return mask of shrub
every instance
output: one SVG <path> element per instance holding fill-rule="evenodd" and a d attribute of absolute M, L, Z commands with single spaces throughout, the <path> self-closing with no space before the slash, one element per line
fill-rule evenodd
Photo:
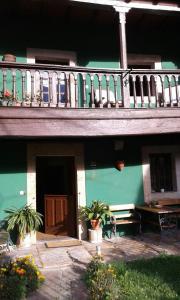
<path fill-rule="evenodd" d="M 13 300 L 24 299 L 26 294 L 25 278 L 22 278 L 15 274 L 14 275 L 12 274 L 9 276 L 7 276 L 7 274 L 2 275 L 2 270 L 0 270 L 1 274 L 0 275 L 0 299 L 5 300 L 9 300 L 9 299 Z"/>
<path fill-rule="evenodd" d="M 90 295 L 92 300 L 108 300 L 121 299 L 120 293 L 120 289 L 115 268 L 110 264 L 104 264 L 101 258 L 102 257 L 97 256 L 93 258 L 93 259 L 89 264 L 87 268 L 86 277 L 86 281 Z"/>
<path fill-rule="evenodd" d="M 18 300 L 22 299 L 30 292 L 34 291 L 39 288 L 42 283 L 43 283 L 45 278 L 34 263 L 34 261 L 32 257 L 31 256 L 27 256 L 22 258 L 18 258 L 14 261 L 10 261 L 1 266 L 0 267 L 0 291 L 1 299 L 4 300 Z"/>

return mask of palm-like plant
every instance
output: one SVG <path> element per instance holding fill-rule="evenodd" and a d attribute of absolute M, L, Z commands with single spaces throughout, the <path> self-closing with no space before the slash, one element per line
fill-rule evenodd
<path fill-rule="evenodd" d="M 7 230 L 10 231 L 16 228 L 20 237 L 20 238 L 24 238 L 25 234 L 34 231 L 38 230 L 39 226 L 43 224 L 42 219 L 42 215 L 39 213 L 34 210 L 36 209 L 31 208 L 31 205 L 25 205 L 25 206 L 19 209 L 15 208 L 15 209 L 12 208 L 4 211 L 9 215 L 6 218 L 8 226 L 7 225 Z"/>
<path fill-rule="evenodd" d="M 111 213 L 107 205 L 100 201 L 96 200 L 94 200 L 90 206 L 81 207 L 80 212 L 80 218 L 86 220 L 84 221 L 89 221 L 96 220 L 100 222 L 104 221 L 105 217 L 111 215 Z"/>

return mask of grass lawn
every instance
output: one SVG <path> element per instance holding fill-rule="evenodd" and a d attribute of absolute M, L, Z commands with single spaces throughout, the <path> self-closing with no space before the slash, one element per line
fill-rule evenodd
<path fill-rule="evenodd" d="M 167 256 L 163 255 L 155 258 L 145 260 L 145 259 L 138 260 L 126 263 L 127 264 L 116 264 L 119 276 L 119 281 L 121 288 L 123 297 L 121 299 L 130 299 L 134 300 L 136 299 L 141 300 L 145 299 L 160 300 L 180 299 L 180 256 Z"/>
<path fill-rule="evenodd" d="M 96 295 L 90 299 L 112 300 L 116 299 L 123 300 L 146 300 L 144 299 L 153 300 L 163 300 L 180 299 L 180 256 L 175 256 L 161 255 L 151 259 L 142 259 L 125 263 L 121 262 L 117 262 L 112 264 L 113 265 L 105 264 L 102 268 L 102 273 L 101 270 L 101 264 L 99 264 L 98 269 L 94 272 L 95 276 L 91 276 L 88 282 L 88 287 L 93 286 L 93 295 Z M 115 280 L 108 278 L 103 278 L 104 274 L 109 274 L 109 272 L 105 272 L 104 268 L 108 269 L 109 267 L 113 268 L 115 276 Z M 115 296 L 111 296 L 116 288 L 118 286 L 118 292 Z M 103 281 L 107 284 L 103 288 Z M 101 290 L 101 297 L 99 294 L 98 289 Z M 108 292 L 108 283 L 110 288 Z M 93 283 L 97 281 L 97 285 Z M 104 288 L 104 294 L 103 295 L 103 291 Z"/>

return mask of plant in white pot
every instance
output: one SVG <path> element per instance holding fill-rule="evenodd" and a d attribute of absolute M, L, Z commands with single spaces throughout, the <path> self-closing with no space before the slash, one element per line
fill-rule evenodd
<path fill-rule="evenodd" d="M 9 231 L 16 230 L 18 234 L 17 245 L 27 247 L 31 245 L 31 232 L 36 231 L 38 230 L 39 226 L 41 226 L 43 223 L 42 219 L 42 215 L 34 209 L 30 205 L 26 205 L 21 208 L 17 209 L 18 208 L 5 210 L 5 212 L 9 215 L 6 217 L 7 225 L 7 230 Z"/>
<path fill-rule="evenodd" d="M 111 215 L 111 213 L 107 205 L 100 201 L 96 200 L 94 200 L 90 206 L 81 207 L 80 212 L 80 217 L 81 219 L 86 221 L 90 221 L 92 229 L 98 229 L 101 223 L 103 223 L 106 217 Z"/>
<path fill-rule="evenodd" d="M 102 230 L 100 229 L 100 225 L 104 223 L 106 216 L 110 216 L 112 214 L 111 213 L 107 205 L 100 201 L 96 200 L 94 200 L 90 206 L 81 207 L 80 210 L 80 219 L 83 221 L 89 222 L 91 225 L 91 229 L 88 229 L 89 237 L 89 241 L 93 243 L 101 243 L 102 241 Z"/>

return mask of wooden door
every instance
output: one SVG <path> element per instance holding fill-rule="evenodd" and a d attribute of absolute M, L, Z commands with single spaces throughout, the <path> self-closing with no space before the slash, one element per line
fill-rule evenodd
<path fill-rule="evenodd" d="M 62 235 L 75 236 L 75 225 L 73 221 L 74 217 L 74 209 L 73 211 L 74 204 L 73 197 L 66 195 L 45 195 L 45 233 L 57 235 Z"/>

